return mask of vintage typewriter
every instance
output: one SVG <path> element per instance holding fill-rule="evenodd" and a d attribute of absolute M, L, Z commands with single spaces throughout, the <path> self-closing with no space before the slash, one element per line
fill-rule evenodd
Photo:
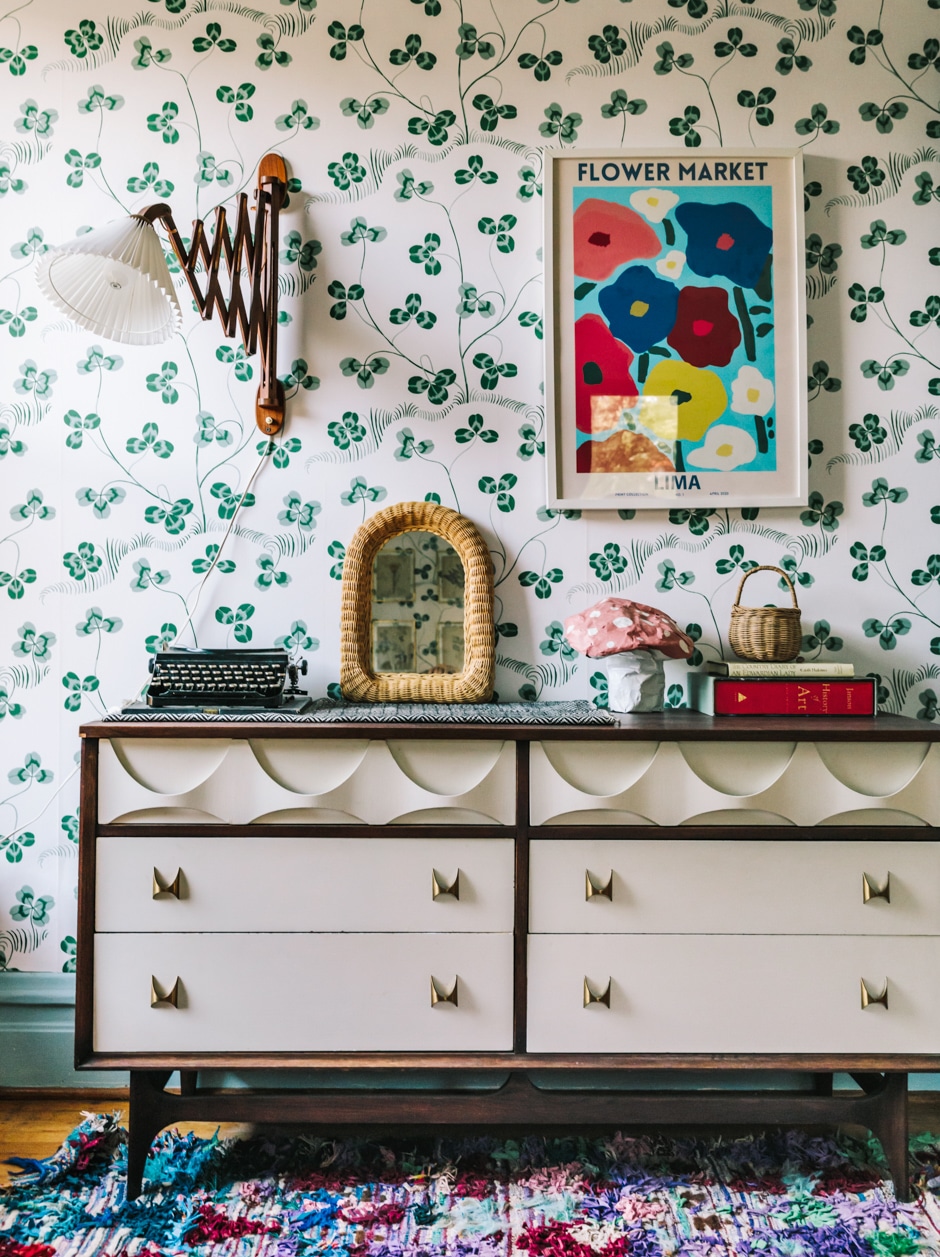
<path fill-rule="evenodd" d="M 198 649 L 172 648 L 157 652 L 150 663 L 151 677 L 145 696 L 145 707 L 203 711 L 275 709 L 283 711 L 302 711 L 311 703 L 304 691 L 297 689 L 298 676 L 306 673 L 306 660 L 299 665 L 292 663 L 288 652 L 282 648 L 260 649 Z"/>

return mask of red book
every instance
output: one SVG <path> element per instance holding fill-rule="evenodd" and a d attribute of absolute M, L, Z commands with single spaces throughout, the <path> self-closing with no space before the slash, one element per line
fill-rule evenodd
<path fill-rule="evenodd" d="M 874 716 L 876 712 L 875 682 L 873 678 L 842 678 L 758 679 L 724 678 L 698 674 L 690 677 L 691 704 L 696 710 L 715 715 L 849 716 Z"/>

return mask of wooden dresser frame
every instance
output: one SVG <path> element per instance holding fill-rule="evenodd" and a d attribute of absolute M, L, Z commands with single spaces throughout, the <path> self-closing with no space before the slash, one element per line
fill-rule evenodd
<path fill-rule="evenodd" d="M 538 1132 L 702 1124 L 767 1125 L 857 1123 L 871 1130 L 881 1142 L 900 1198 L 909 1199 L 907 1156 L 907 1073 L 940 1069 L 940 1044 L 937 1054 L 583 1054 L 526 1052 L 526 1021 L 529 837 L 566 840 L 585 836 L 584 826 L 532 827 L 529 818 L 529 751 L 531 742 L 580 741 L 940 742 L 940 728 L 906 717 L 800 719 L 709 717 L 682 711 L 622 717 L 617 725 L 335 724 L 284 724 L 167 722 L 97 722 L 81 727 L 82 745 L 75 1068 L 130 1070 L 128 1198 L 140 1194 L 146 1157 L 154 1136 L 167 1125 L 180 1121 L 231 1121 L 300 1123 L 326 1133 L 368 1128 L 415 1132 L 454 1126 Z M 460 837 L 515 837 L 514 1047 L 510 1052 L 104 1053 L 93 1049 L 96 837 L 165 835 L 168 824 L 98 824 L 98 750 L 101 739 L 151 738 L 302 739 L 447 739 L 516 742 L 515 826 L 459 825 Z M 665 1072 L 796 1071 L 808 1076 L 804 1091 L 547 1089 L 530 1081 L 533 1072 L 568 1076 L 593 1071 Z M 199 1086 L 199 1070 L 324 1069 L 366 1086 L 357 1089 L 224 1091 Z M 415 1070 L 491 1075 L 492 1089 L 402 1089 L 368 1085 L 369 1078 L 394 1074 L 404 1085 Z M 285 824 L 187 824 L 187 832 L 208 836 L 246 832 L 287 837 L 311 836 L 317 826 Z M 742 840 L 755 832 L 742 826 L 656 827 L 656 839 Z M 786 827 L 787 841 L 845 841 L 858 835 L 851 827 Z M 935 828 L 886 826 L 876 829 L 879 840 L 932 840 Z M 359 838 L 401 837 L 401 828 L 351 824 L 342 829 Z M 833 1072 L 849 1072 L 862 1093 L 833 1094 Z M 427 838 L 454 835 L 454 826 L 429 824 L 416 827 Z M 180 1070 L 180 1093 L 165 1089 L 175 1070 Z M 614 838 L 622 831 L 607 827 L 603 836 Z"/>

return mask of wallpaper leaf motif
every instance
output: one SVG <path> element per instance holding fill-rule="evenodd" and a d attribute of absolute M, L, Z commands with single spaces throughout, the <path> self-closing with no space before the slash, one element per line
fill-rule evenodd
<path fill-rule="evenodd" d="M 927 721 L 940 720 L 940 546 L 937 468 L 940 464 L 940 282 L 935 207 L 940 195 L 940 13 L 934 0 L 895 0 L 887 23 L 880 1 L 646 0 L 598 11 L 584 0 L 333 0 L 142 0 L 132 11 L 115 0 L 94 0 L 79 10 L 47 1 L 0 15 L 0 189 L 7 238 L 0 248 L 0 467 L 15 469 L 0 538 L 0 603 L 10 611 L 0 649 L 0 967 L 74 970 L 75 792 L 72 761 L 56 762 L 80 723 L 139 691 L 152 652 L 171 642 L 279 644 L 310 659 L 310 691 L 336 693 L 341 568 L 354 527 L 388 500 L 438 501 L 466 512 L 482 530 L 494 558 L 499 692 L 506 700 L 582 696 L 606 705 L 607 682 L 565 647 L 563 618 L 606 592 L 664 602 L 697 643 L 692 665 L 727 656 L 727 615 L 740 575 L 761 562 L 781 566 L 800 589 L 807 655 L 848 659 L 877 676 L 880 706 Z M 811 497 L 800 510 L 559 511 L 546 507 L 541 148 L 696 147 L 804 148 Z M 259 157 L 272 148 L 286 156 L 291 180 L 280 232 L 281 370 L 290 418 L 273 450 L 253 426 L 256 363 L 196 318 L 175 258 L 169 256 L 184 311 L 183 333 L 164 347 L 117 349 L 69 326 L 40 297 L 32 268 L 48 247 L 158 199 L 170 200 L 181 224 L 251 186 Z M 685 664 L 669 664 L 668 708 L 685 703 Z M 669 343 L 652 345 L 636 368 L 647 373 L 674 354 Z M 756 338 L 768 311 L 759 301 L 742 313 Z M 211 569 L 193 624 L 183 629 Z"/>

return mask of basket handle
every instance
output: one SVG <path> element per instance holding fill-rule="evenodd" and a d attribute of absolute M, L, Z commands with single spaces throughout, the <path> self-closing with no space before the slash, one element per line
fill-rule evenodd
<path fill-rule="evenodd" d="M 793 584 L 786 572 L 773 565 L 759 565 L 750 569 L 743 574 L 739 584 L 735 599 L 734 606 L 740 605 L 740 600 L 744 585 L 748 578 L 759 571 L 773 571 L 782 577 L 789 589 L 793 607 L 799 610 L 798 602 Z"/>

